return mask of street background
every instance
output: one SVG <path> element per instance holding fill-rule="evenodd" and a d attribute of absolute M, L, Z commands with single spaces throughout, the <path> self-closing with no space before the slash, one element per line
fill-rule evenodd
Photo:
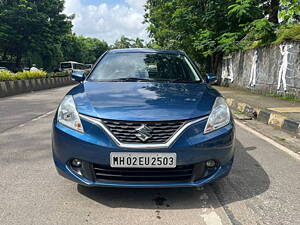
<path fill-rule="evenodd" d="M 122 224 L 223 225 L 227 224 L 242 225 L 266 224 L 275 225 L 300 225 L 300 137 L 300 65 L 299 61 L 300 47 L 300 0 L 270 0 L 72 0 L 0 0 L 0 195 L 0 225 L 19 224 Z M 236 119 L 236 155 L 232 170 L 229 176 L 215 183 L 196 189 L 121 189 L 85 188 L 60 177 L 55 170 L 51 150 L 51 133 L 52 119 L 61 100 L 74 84 L 70 76 L 73 71 L 88 74 L 99 57 L 108 50 L 122 48 L 175 49 L 185 51 L 198 67 L 205 80 L 208 74 L 217 75 L 216 87 L 227 99 Z"/>

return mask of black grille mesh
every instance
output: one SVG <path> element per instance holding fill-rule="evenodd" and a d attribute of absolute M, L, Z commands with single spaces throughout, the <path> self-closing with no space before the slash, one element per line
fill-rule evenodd
<path fill-rule="evenodd" d="M 106 120 L 101 119 L 105 125 L 110 131 L 120 142 L 125 143 L 139 143 L 137 144 L 144 143 L 155 144 L 166 143 L 171 136 L 186 122 L 184 121 L 170 121 L 148 122 L 138 122 L 126 121 Z M 140 140 L 136 135 L 139 133 L 135 130 L 139 128 L 143 125 L 145 125 L 152 130 L 151 133 L 152 137 L 145 141 Z"/>
<path fill-rule="evenodd" d="M 192 180 L 193 176 L 193 165 L 187 166 L 179 166 L 175 168 L 158 168 L 154 169 L 144 168 L 112 168 L 110 167 L 93 164 L 95 176 L 96 181 L 114 181 L 118 182 L 122 181 L 133 182 L 176 182 L 182 181 L 180 182 L 188 182 Z"/>

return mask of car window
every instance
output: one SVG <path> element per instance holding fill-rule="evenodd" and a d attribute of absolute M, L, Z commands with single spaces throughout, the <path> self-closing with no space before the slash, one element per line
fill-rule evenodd
<path fill-rule="evenodd" d="M 74 69 L 82 70 L 83 68 L 84 67 L 80 64 L 74 64 Z"/>
<path fill-rule="evenodd" d="M 62 69 L 65 69 L 72 68 L 71 63 L 62 63 L 61 66 Z"/>
<path fill-rule="evenodd" d="M 110 53 L 105 56 L 98 64 L 88 79 L 97 81 L 118 79 L 125 78 L 134 78 L 156 80 L 164 80 L 173 81 L 177 80 L 192 81 L 199 81 L 200 79 L 188 60 L 185 56 L 181 55 L 169 54 L 147 53 Z"/>

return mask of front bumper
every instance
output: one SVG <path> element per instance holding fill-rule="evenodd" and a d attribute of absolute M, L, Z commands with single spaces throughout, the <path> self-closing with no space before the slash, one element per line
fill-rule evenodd
<path fill-rule="evenodd" d="M 207 121 L 202 121 L 187 128 L 169 148 L 163 149 L 126 149 L 118 147 L 104 131 L 99 127 L 84 120 L 82 122 L 85 130 L 84 134 L 75 131 L 63 126 L 54 119 L 53 126 L 52 147 L 54 160 L 58 173 L 66 178 L 83 185 L 90 186 L 115 187 L 149 188 L 188 187 L 194 187 L 203 185 L 214 181 L 225 176 L 230 172 L 234 155 L 234 142 L 235 138 L 234 129 L 234 124 L 232 123 L 220 129 L 205 135 L 203 133 L 204 128 Z M 107 179 L 105 180 L 97 179 L 94 172 L 94 165 L 99 165 L 109 167 L 110 161 L 110 152 L 171 152 L 177 154 L 177 167 L 191 166 L 193 172 L 191 179 L 183 180 L 166 181 L 162 180 L 159 182 L 147 181 L 140 182 L 121 180 L 113 180 Z M 77 172 L 69 163 L 75 158 L 82 160 L 85 164 L 85 168 L 83 172 Z M 217 166 L 210 169 L 205 166 L 205 162 L 212 159 L 217 162 Z"/>

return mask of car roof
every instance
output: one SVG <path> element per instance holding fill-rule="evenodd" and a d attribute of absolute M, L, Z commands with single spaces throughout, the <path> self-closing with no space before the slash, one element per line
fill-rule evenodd
<path fill-rule="evenodd" d="M 68 61 L 64 62 L 61 62 L 61 64 L 64 63 L 75 63 L 80 64 L 80 63 L 73 61 Z"/>
<path fill-rule="evenodd" d="M 167 54 L 184 55 L 186 55 L 185 52 L 176 50 L 160 50 L 156 49 L 142 48 L 127 48 L 125 49 L 117 49 L 109 50 L 108 53 L 152 53 Z"/>

